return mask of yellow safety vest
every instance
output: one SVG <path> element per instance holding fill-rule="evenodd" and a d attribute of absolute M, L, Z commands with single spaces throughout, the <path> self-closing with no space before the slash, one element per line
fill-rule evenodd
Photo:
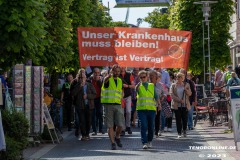
<path fill-rule="evenodd" d="M 146 90 L 144 86 L 142 85 L 139 86 L 139 91 L 137 93 L 137 108 L 135 109 L 140 110 L 152 110 L 156 111 L 156 103 L 154 99 L 154 85 L 153 83 L 149 83 L 148 85 L 148 89 Z"/>
<path fill-rule="evenodd" d="M 104 88 L 104 84 L 102 85 L 101 92 L 101 103 L 114 103 L 121 104 L 122 92 L 122 80 L 119 78 L 117 78 L 117 87 L 114 80 L 112 76 L 110 79 L 109 77 L 109 86 L 108 88 Z"/>

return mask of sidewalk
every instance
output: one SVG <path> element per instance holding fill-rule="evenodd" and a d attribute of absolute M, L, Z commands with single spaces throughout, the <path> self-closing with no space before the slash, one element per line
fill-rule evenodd
<path fill-rule="evenodd" d="M 41 144 L 40 147 L 30 147 L 24 151 L 24 159 L 35 159 L 50 160 L 67 159 L 65 160 L 73 159 L 78 160 L 78 159 L 99 160 L 120 160 L 124 159 L 137 160 L 155 159 L 178 160 L 185 160 L 192 159 L 196 160 L 211 159 L 215 159 L 236 160 L 240 159 L 240 151 L 236 151 L 235 149 L 228 150 L 216 149 L 190 149 L 191 146 L 205 147 L 220 146 L 227 146 L 229 147 L 234 146 L 233 134 L 223 134 L 224 130 L 228 128 L 224 126 L 210 127 L 208 121 L 200 120 L 194 130 L 188 131 L 188 137 L 179 139 L 175 138 L 177 137 L 175 122 L 173 122 L 173 132 L 164 132 L 161 137 L 153 140 L 153 148 L 146 150 L 142 149 L 142 146 L 140 138 L 140 128 L 133 128 L 133 134 L 122 137 L 123 148 L 117 148 L 117 150 L 111 150 L 109 138 L 107 134 L 99 134 L 96 136 L 92 136 L 89 141 L 79 141 L 74 135 L 74 131 L 70 132 L 65 131 L 63 135 L 64 139 L 60 144 Z"/>
<path fill-rule="evenodd" d="M 238 143 L 238 147 L 239 151 L 236 151 L 235 146 L 234 137 L 232 132 L 225 133 L 226 130 L 228 130 L 228 126 L 223 125 L 215 126 L 211 126 L 208 121 L 202 121 L 199 121 L 196 127 L 197 131 L 202 135 L 203 135 L 209 144 L 221 146 L 227 146 L 228 148 L 229 149 L 225 150 L 229 155 L 236 159 L 240 159 L 240 143 Z"/>

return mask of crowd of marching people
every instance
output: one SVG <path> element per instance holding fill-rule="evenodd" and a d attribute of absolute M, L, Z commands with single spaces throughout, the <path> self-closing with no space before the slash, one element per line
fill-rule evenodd
<path fill-rule="evenodd" d="M 175 117 L 177 131 L 176 138 L 186 137 L 188 130 L 193 130 L 193 112 L 197 104 L 196 83 L 198 83 L 198 79 L 193 80 L 193 75 L 184 69 L 180 69 L 177 73 L 168 73 L 165 69 L 155 68 L 151 69 L 137 68 L 133 68 L 129 72 L 128 68 L 117 65 L 113 65 L 109 70 L 102 69 L 95 67 L 91 75 L 87 77 L 85 69 L 80 69 L 75 78 L 69 73 L 68 80 L 63 86 L 61 100 L 64 104 L 66 112 L 66 119 L 69 132 L 72 130 L 72 122 L 74 117 L 75 127 L 75 136 L 81 140 L 86 141 L 98 134 L 103 134 L 107 131 L 111 144 L 111 149 L 115 150 L 117 147 L 123 147 L 120 137 L 126 134 L 132 135 L 132 127 L 139 126 L 140 128 L 141 140 L 143 149 L 147 149 L 152 147 L 153 137 L 157 138 L 165 132 L 172 132 L 172 125 L 173 117 Z M 224 74 L 217 69 L 213 81 L 215 86 L 221 86 L 225 84 L 229 86 L 234 82 L 240 85 L 240 81 L 237 77 L 236 73 L 231 71 L 231 65 Z M 108 128 L 105 131 L 103 124 Z M 74 109 L 74 116 L 71 115 Z M 228 75 L 229 80 L 225 80 Z M 231 73 L 229 77 L 227 72 Z"/>

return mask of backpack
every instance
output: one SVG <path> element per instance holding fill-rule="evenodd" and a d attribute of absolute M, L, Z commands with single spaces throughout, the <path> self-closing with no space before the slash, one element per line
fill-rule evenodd
<path fill-rule="evenodd" d="M 226 72 L 226 76 L 225 77 L 227 82 L 231 77 L 231 72 Z"/>

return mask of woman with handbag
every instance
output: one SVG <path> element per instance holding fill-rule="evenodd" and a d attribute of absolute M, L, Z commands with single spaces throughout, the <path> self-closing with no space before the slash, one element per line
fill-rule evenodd
<path fill-rule="evenodd" d="M 190 87 L 191 86 L 187 83 L 184 83 L 185 76 L 181 73 L 178 73 L 177 75 L 177 79 L 176 83 L 173 83 L 170 88 L 170 94 L 172 98 L 172 102 L 171 104 L 174 109 L 175 116 L 176 118 L 177 130 L 178 134 L 178 138 L 181 138 L 182 132 L 183 129 L 183 136 L 186 137 L 187 121 L 188 110 L 191 108 L 189 100 L 189 95 L 190 97 L 192 93 Z"/>

